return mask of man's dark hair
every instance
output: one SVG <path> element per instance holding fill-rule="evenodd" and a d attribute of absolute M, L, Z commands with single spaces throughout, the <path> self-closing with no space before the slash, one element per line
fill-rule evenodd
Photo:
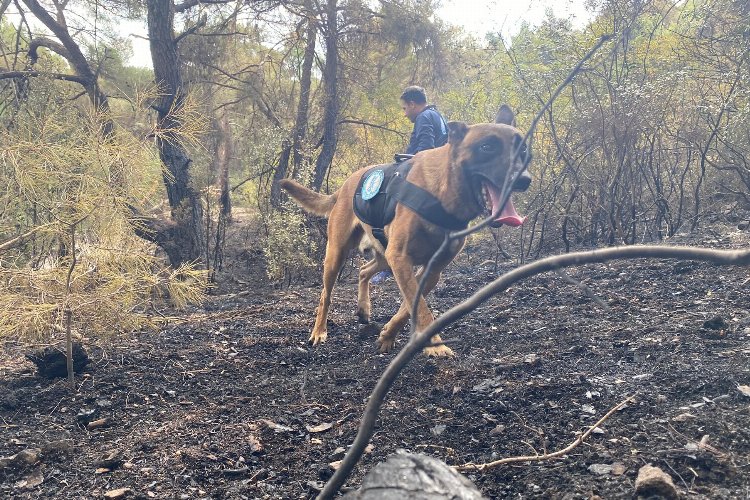
<path fill-rule="evenodd" d="M 402 100 L 405 102 L 413 102 L 417 104 L 426 104 L 427 100 L 424 88 L 417 86 L 408 86 L 403 92 L 400 98 Z"/>

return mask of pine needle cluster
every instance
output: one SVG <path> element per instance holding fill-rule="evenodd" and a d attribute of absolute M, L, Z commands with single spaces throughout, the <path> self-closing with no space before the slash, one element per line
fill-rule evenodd
<path fill-rule="evenodd" d="M 103 336 L 155 326 L 163 316 L 158 311 L 171 307 L 180 308 L 202 299 L 206 286 L 206 273 L 187 264 L 172 270 L 157 256 L 154 247 L 133 235 L 133 208 L 141 209 L 158 201 L 162 171 L 155 149 L 141 139 L 120 130 L 106 138 L 101 132 L 102 117 L 90 114 L 71 104 L 61 104 L 35 113 L 30 110 L 14 125 L 13 130 L 0 132 L 0 184 L 5 187 L 0 193 L 0 337 L 24 340 L 50 340 L 70 327 L 81 336 Z"/>

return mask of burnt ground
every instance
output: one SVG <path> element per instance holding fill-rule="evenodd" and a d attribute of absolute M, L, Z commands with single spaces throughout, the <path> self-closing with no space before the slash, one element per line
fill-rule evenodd
<path fill-rule="evenodd" d="M 424 453 L 454 464 L 559 450 L 629 394 L 636 400 L 617 413 L 583 444 L 561 459 L 535 464 L 519 464 L 468 475 L 488 498 L 631 498 L 638 468 L 650 462 L 670 474 L 681 493 L 692 498 L 748 498 L 750 491 L 750 398 L 737 387 L 750 385 L 749 270 L 671 261 L 631 261 L 573 269 L 568 272 L 610 305 L 605 311 L 578 287 L 553 274 L 534 277 L 495 298 L 442 334 L 456 352 L 455 359 L 416 358 L 397 382 L 384 407 L 371 447 L 347 484 L 356 488 L 365 472 L 399 448 Z M 10 343 L 0 359 L 0 458 L 69 438 L 73 450 L 46 451 L 28 465 L 5 466 L 0 472 L 0 498 L 94 498 L 123 487 L 137 498 L 308 498 L 314 495 L 355 435 L 368 393 L 394 354 L 376 354 L 373 337 L 360 338 L 355 317 L 355 273 L 347 273 L 335 291 L 327 344 L 313 349 L 306 344 L 320 287 L 312 282 L 277 291 L 258 280 L 244 286 L 248 291 L 211 297 L 203 309 L 193 311 L 158 333 L 146 333 L 88 346 L 92 359 L 72 395 L 62 380 L 41 379 Z M 468 252 L 451 265 L 429 302 L 435 311 L 445 311 L 494 278 L 493 265 Z M 383 323 L 397 308 L 397 289 L 391 280 L 373 290 L 373 318 Z M 728 232 L 673 241 L 725 248 L 747 245 L 747 233 Z M 107 418 L 102 428 L 86 429 L 85 420 Z M 515 266 L 501 263 L 499 273 Z"/>

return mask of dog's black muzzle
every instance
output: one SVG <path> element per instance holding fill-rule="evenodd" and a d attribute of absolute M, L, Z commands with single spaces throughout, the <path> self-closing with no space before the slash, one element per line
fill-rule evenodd
<path fill-rule="evenodd" d="M 523 192 L 527 190 L 531 184 L 532 178 L 528 171 L 524 170 L 521 174 L 515 181 L 513 185 L 512 190 L 516 192 Z"/>

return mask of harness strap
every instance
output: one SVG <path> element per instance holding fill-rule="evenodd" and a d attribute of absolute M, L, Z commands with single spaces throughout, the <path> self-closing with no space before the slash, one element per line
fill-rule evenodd
<path fill-rule="evenodd" d="M 383 228 L 376 227 L 372 227 L 372 232 L 374 237 L 380 242 L 383 247 L 383 248 L 387 248 L 388 242 L 388 240 L 386 236 Z"/>
<path fill-rule="evenodd" d="M 406 180 L 414 163 L 407 158 L 403 158 L 400 162 L 388 165 L 378 165 L 364 173 L 355 192 L 353 200 L 353 211 L 361 221 L 371 226 L 373 235 L 385 248 L 388 242 L 383 228 L 394 219 L 397 204 L 401 203 L 427 221 L 433 224 L 448 230 L 461 230 L 467 228 L 468 222 L 458 219 L 444 209 L 440 200 L 426 190 Z M 380 170 L 381 182 L 378 193 L 366 199 L 362 197 L 363 185 L 373 170 Z"/>
<path fill-rule="evenodd" d="M 468 223 L 457 218 L 445 210 L 439 199 L 426 190 L 406 180 L 405 175 L 400 175 L 402 172 L 396 172 L 385 192 L 429 222 L 440 227 L 452 230 L 461 230 L 466 228 Z"/>

